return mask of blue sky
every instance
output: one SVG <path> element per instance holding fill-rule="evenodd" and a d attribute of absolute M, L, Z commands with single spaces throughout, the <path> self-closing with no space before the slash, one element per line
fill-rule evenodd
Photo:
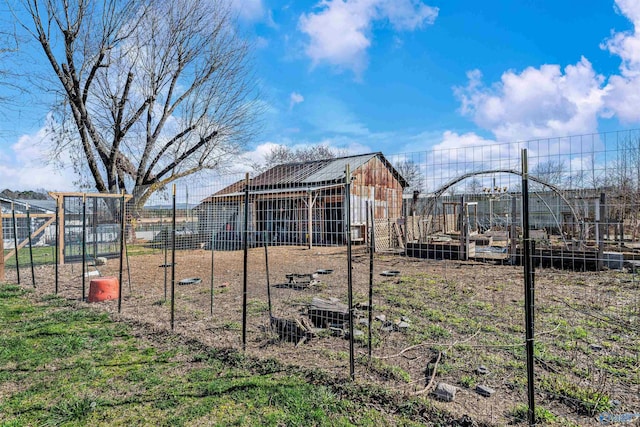
<path fill-rule="evenodd" d="M 242 32 L 254 43 L 255 71 L 266 108 L 263 132 L 251 147 L 248 157 L 256 160 L 274 144 L 294 146 L 322 143 L 356 153 L 374 151 L 393 154 L 591 133 L 636 128 L 640 122 L 640 3 L 636 0 L 514 0 L 510 1 L 438 0 L 327 0 L 321 1 L 235 0 Z M 0 187 L 68 187 L 69 170 L 55 176 L 36 153 L 42 152 L 43 126 L 47 112 L 45 105 L 22 104 L 7 111 L 0 127 Z"/>

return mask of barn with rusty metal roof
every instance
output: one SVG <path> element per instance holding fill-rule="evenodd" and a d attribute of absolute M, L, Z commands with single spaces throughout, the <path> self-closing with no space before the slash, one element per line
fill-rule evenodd
<path fill-rule="evenodd" d="M 343 245 L 348 237 L 355 243 L 365 243 L 368 235 L 368 219 L 371 215 L 378 223 L 395 224 L 402 214 L 402 194 L 407 182 L 381 152 L 329 159 L 277 165 L 251 179 L 238 181 L 205 198 L 197 208 L 202 234 L 213 231 L 212 239 L 216 248 L 237 249 L 240 244 L 244 221 L 244 200 L 247 189 L 249 194 L 249 210 L 248 221 L 249 239 L 252 244 L 257 244 L 265 241 L 269 244 L 314 245 Z M 351 178 L 349 195 L 350 213 L 346 212 L 345 183 L 347 164 L 351 172 Z M 346 231 L 347 213 L 351 220 L 351 230 Z M 390 232 L 380 237 L 393 239 Z"/>

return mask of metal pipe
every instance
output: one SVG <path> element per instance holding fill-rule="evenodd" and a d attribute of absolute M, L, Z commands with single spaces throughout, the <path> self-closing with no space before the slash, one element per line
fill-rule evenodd
<path fill-rule="evenodd" d="M 307 205 L 308 211 L 307 213 L 308 217 L 307 225 L 308 241 L 308 248 L 311 249 L 313 245 L 313 205 L 312 192 L 308 190 L 308 207 Z"/>

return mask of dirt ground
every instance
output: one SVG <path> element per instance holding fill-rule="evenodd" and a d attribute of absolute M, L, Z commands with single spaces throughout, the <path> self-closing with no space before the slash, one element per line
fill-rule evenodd
<path fill-rule="evenodd" d="M 354 325 L 365 333 L 356 343 L 355 380 L 376 383 L 404 393 L 421 396 L 456 416 L 469 414 L 473 419 L 498 425 L 514 422 L 517 409 L 527 402 L 524 348 L 524 289 L 522 267 L 501 266 L 471 262 L 423 260 L 388 254 L 375 254 L 373 277 L 373 316 L 386 315 L 392 330 L 383 330 L 381 321 L 373 320 L 373 360 L 368 360 L 367 327 L 364 318 Z M 640 285 L 637 275 L 620 271 L 580 273 L 540 268 L 536 274 L 536 400 L 565 425 L 599 425 L 603 416 L 640 413 Z M 175 281 L 196 277 L 203 279 L 200 284 L 175 285 L 175 332 L 217 347 L 242 349 L 243 251 L 214 251 L 213 312 L 211 316 L 211 251 L 192 250 L 176 252 Z M 314 296 L 347 302 L 347 260 L 345 248 L 270 247 L 268 252 L 273 314 L 278 317 L 297 318 Z M 267 279 L 264 248 L 249 249 L 247 265 L 247 354 L 262 358 L 273 357 L 285 363 L 320 368 L 335 375 L 349 376 L 349 341 L 326 330 L 301 345 L 276 340 L 268 328 Z M 170 330 L 171 269 L 167 269 L 167 300 L 165 294 L 164 252 L 155 248 L 150 254 L 130 256 L 130 286 L 125 264 L 121 313 L 115 300 L 92 304 L 113 313 L 116 318 L 141 322 Z M 361 305 L 368 301 L 369 275 L 369 254 L 360 246 L 353 251 L 352 266 L 354 303 Z M 82 293 L 81 264 L 60 266 L 59 295 L 80 301 Z M 320 269 L 330 269 L 334 272 L 316 276 L 318 282 L 303 290 L 285 286 L 287 273 L 313 273 Z M 454 402 L 441 402 L 424 390 L 433 377 L 432 386 L 444 382 L 458 387 Z M 53 266 L 36 267 L 38 293 L 54 293 Z M 102 276 L 118 276 L 119 259 L 97 268 Z M 489 386 L 495 393 L 485 398 L 475 390 L 477 385 Z M 394 278 L 379 274 L 392 269 L 401 273 Z M 22 279 L 25 286 L 31 281 L 25 268 Z M 396 326 L 403 318 L 409 326 L 405 330 Z M 486 367 L 487 373 L 478 372 L 480 366 Z M 88 295 L 90 277 L 85 284 Z"/>

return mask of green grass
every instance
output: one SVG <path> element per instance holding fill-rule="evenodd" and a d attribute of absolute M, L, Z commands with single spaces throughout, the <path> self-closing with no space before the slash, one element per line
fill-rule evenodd
<path fill-rule="evenodd" d="M 553 413 L 546 409 L 537 405 L 535 408 L 535 418 L 537 423 L 543 425 L 553 424 L 558 421 L 557 417 Z M 525 404 L 520 404 L 509 411 L 509 415 L 513 417 L 516 422 L 525 422 L 528 418 L 528 406 Z"/>
<path fill-rule="evenodd" d="M 575 298 L 572 292 L 565 289 L 575 290 L 576 282 L 583 282 L 581 286 L 594 286 L 594 276 L 587 274 L 584 280 L 576 273 L 552 277 L 546 270 L 537 277 L 542 293 L 537 294 L 534 358 L 538 377 L 533 387 L 542 394 L 541 403 L 553 405 L 556 415 L 542 411 L 537 417 L 545 423 L 570 426 L 569 413 L 587 417 L 611 409 L 612 399 L 624 400 L 626 393 L 633 394 L 640 383 L 637 294 L 637 282 L 625 273 L 601 274 L 602 280 L 596 289 L 607 296 L 615 295 L 614 302 L 592 298 Z M 526 393 L 526 376 L 523 313 L 524 301 L 511 291 L 517 280 L 511 280 L 506 284 L 482 280 L 478 284 L 468 275 L 451 280 L 436 273 L 410 273 L 391 280 L 383 280 L 377 287 L 379 302 L 377 309 L 391 319 L 407 316 L 411 318 L 411 327 L 405 333 L 406 346 L 422 344 L 421 351 L 432 357 L 437 350 L 447 352 L 437 369 L 439 379 L 470 389 L 474 388 L 479 379 L 468 369 L 481 363 L 491 367 L 492 375 L 509 377 L 507 388 Z M 411 367 L 408 372 L 413 379 L 421 374 Z M 593 350 L 592 344 L 599 344 L 602 350 Z M 506 407 L 503 415 L 513 416 Z"/>
<path fill-rule="evenodd" d="M 54 264 L 55 260 L 55 246 L 51 246 L 49 247 L 32 247 L 33 261 L 34 265 Z M 30 265 L 30 255 L 28 246 L 25 246 L 18 251 L 18 261 L 21 268 Z M 15 254 L 6 261 L 7 268 L 15 268 L 16 263 Z M 5 248 L 4 253 L 5 255 L 11 252 L 11 250 L 6 250 Z"/>
<path fill-rule="evenodd" d="M 540 384 L 540 388 L 545 391 L 558 400 L 569 402 L 580 413 L 591 416 L 611 409 L 611 399 L 604 391 L 595 389 L 592 387 L 580 386 L 567 380 L 560 376 L 548 376 L 541 379 Z"/>
<path fill-rule="evenodd" d="M 152 247 L 147 244 L 127 244 L 127 252 L 129 256 L 135 256 L 152 254 L 162 252 L 162 249 L 157 249 Z"/>
<path fill-rule="evenodd" d="M 47 247 L 32 247 L 33 261 L 34 265 L 40 265 L 55 264 L 55 246 L 49 246 Z M 158 250 L 141 244 L 128 244 L 127 247 L 128 255 L 131 256 L 147 255 L 149 254 L 158 253 Z M 28 246 L 25 246 L 18 251 L 18 261 L 21 269 L 30 265 L 30 256 Z M 7 268 L 15 268 L 16 263 L 15 254 L 6 261 Z M 93 244 L 87 243 L 87 249 L 88 253 L 87 258 L 92 259 Z M 5 255 L 12 251 L 5 249 L 4 252 Z M 73 253 L 77 256 L 77 250 Z M 113 249 L 108 249 L 110 251 Z"/>
<path fill-rule="evenodd" d="M 181 343 L 178 336 L 166 335 L 162 343 L 134 337 L 127 324 L 111 322 L 106 314 L 89 309 L 73 307 L 71 302 L 52 296 L 39 298 L 16 285 L 0 285 L 0 322 L 3 326 L 0 347 L 0 426 L 103 425 L 241 425 L 304 425 L 327 426 L 370 425 L 421 425 L 409 419 L 425 413 L 424 404 L 402 402 L 402 406 L 385 412 L 373 408 L 388 404 L 394 399 L 375 387 L 360 387 L 353 383 L 322 385 L 323 375 L 289 371 L 274 360 L 251 360 L 231 350 L 195 349 Z"/>

